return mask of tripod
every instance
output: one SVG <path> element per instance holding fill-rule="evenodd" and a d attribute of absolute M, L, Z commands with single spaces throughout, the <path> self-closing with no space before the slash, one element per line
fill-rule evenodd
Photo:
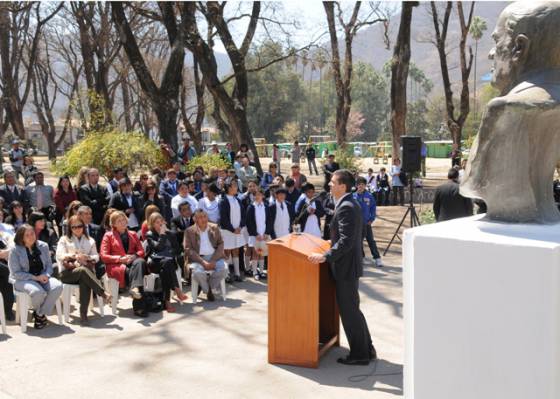
<path fill-rule="evenodd" d="M 413 199 L 414 190 L 413 183 L 412 174 L 409 174 L 409 183 L 410 201 L 406 211 L 396 230 L 389 243 L 383 254 L 385 256 L 395 239 L 398 238 L 402 243 L 402 240 L 399 235 L 399 232 L 405 221 L 408 215 L 410 214 L 410 228 L 422 225 L 421 224 L 414 206 Z"/>

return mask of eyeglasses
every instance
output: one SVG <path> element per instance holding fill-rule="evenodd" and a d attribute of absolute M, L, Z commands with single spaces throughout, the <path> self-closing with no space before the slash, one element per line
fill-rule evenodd
<path fill-rule="evenodd" d="M 71 226 L 72 231 L 73 230 L 75 230 L 79 229 L 84 228 L 84 227 L 83 223 L 82 225 L 77 225 Z"/>

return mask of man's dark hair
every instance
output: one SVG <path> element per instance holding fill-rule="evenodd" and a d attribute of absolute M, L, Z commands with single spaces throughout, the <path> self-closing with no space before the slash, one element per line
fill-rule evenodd
<path fill-rule="evenodd" d="M 304 193 L 311 190 L 315 190 L 315 186 L 311 183 L 306 183 L 306 184 L 302 186 L 302 192 L 304 192 Z"/>
<path fill-rule="evenodd" d="M 348 193 L 352 191 L 352 189 L 355 185 L 355 180 L 354 176 L 352 172 L 346 169 L 339 169 L 332 174 L 338 176 L 338 182 L 339 184 L 343 184 L 346 186 L 346 190 L 344 190 Z"/>
<path fill-rule="evenodd" d="M 448 172 L 448 179 L 455 180 L 457 180 L 459 176 L 459 171 L 457 169 L 453 168 L 450 168 Z"/>
<path fill-rule="evenodd" d="M 180 203 L 178 207 L 178 209 L 180 212 L 182 208 L 187 207 L 190 209 L 191 207 L 190 203 L 187 201 Z"/>
<path fill-rule="evenodd" d="M 285 186 L 289 188 L 290 187 L 296 186 L 295 185 L 295 180 L 292 178 L 288 178 L 290 177 L 286 178 L 285 182 Z"/>
<path fill-rule="evenodd" d="M 356 179 L 356 185 L 363 184 L 367 184 L 367 180 L 363 177 L 362 178 L 361 176 Z"/>

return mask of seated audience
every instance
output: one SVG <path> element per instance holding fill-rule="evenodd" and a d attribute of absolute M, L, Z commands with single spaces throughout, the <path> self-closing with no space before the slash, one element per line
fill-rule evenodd
<path fill-rule="evenodd" d="M 92 290 L 94 294 L 103 297 L 107 303 L 111 300 L 110 294 L 105 292 L 103 287 L 97 278 L 95 272 L 95 266 L 99 260 L 99 256 L 93 238 L 89 237 L 85 229 L 85 225 L 78 215 L 74 215 L 69 219 L 68 226 L 69 233 L 61 237 L 59 241 L 56 253 L 56 258 L 60 269 L 59 276 L 61 281 L 66 284 L 78 284 L 80 292 L 80 325 L 85 326 L 90 325 L 87 314 Z"/>
<path fill-rule="evenodd" d="M 0 212 L 0 293 L 3 297 L 4 309 L 0 309 L 0 312 L 4 312 L 7 321 L 11 321 L 15 320 L 15 316 L 12 309 L 13 309 L 14 300 L 13 285 L 11 284 L 9 279 L 10 273 L 8 265 L 8 259 L 10 252 L 14 245 L 14 238 L 15 234 L 13 226 L 3 223 L 3 213 Z"/>
<path fill-rule="evenodd" d="M 15 247 L 11 250 L 8 261 L 11 279 L 14 280 L 14 287 L 16 291 L 25 292 L 31 297 L 31 303 L 33 308 L 34 328 L 41 329 L 47 325 L 47 315 L 51 313 L 54 306 L 62 291 L 62 283 L 52 276 L 53 270 L 48 245 L 45 243 L 36 239 L 34 228 L 27 223 L 18 228 L 14 239 Z"/>
<path fill-rule="evenodd" d="M 141 200 L 133 193 L 131 181 L 127 178 L 122 178 L 118 183 L 118 191 L 113 194 L 109 203 L 109 208 L 114 208 L 125 213 L 128 218 L 128 228 L 133 231 L 139 231 L 143 216 L 143 210 Z"/>
<path fill-rule="evenodd" d="M 25 189 L 25 201 L 26 209 L 33 208 L 43 213 L 47 218 L 50 221 L 54 220 L 54 214 L 52 218 L 50 216 L 55 207 L 54 198 L 54 190 L 52 186 L 44 184 L 44 176 L 42 172 L 36 172 L 34 176 L 35 185 L 28 185 Z"/>
<path fill-rule="evenodd" d="M 189 202 L 192 211 L 196 210 L 197 206 L 198 206 L 197 201 L 189 192 L 189 187 L 192 183 L 192 181 L 184 181 L 179 183 L 178 188 L 178 193 L 171 201 L 172 218 L 179 216 L 180 212 L 179 211 L 179 205 L 184 202 Z"/>
<path fill-rule="evenodd" d="M 108 277 L 118 280 L 120 288 L 130 287 L 129 291 L 133 299 L 133 306 L 134 314 L 141 317 L 146 317 L 148 314 L 143 297 L 143 278 L 147 273 L 147 266 L 144 257 L 144 250 L 136 233 L 132 232 L 128 230 L 128 219 L 122 211 L 115 210 L 110 217 L 110 221 L 111 231 L 106 232 L 102 241 L 100 254 L 101 260 L 106 265 L 106 272 Z"/>
<path fill-rule="evenodd" d="M 97 254 L 99 252 L 104 233 L 101 226 L 92 223 L 92 212 L 90 208 L 86 206 L 82 206 L 78 208 L 77 215 L 84 224 L 84 233 L 89 237 L 93 239 L 96 245 Z M 101 279 L 105 273 L 105 266 L 99 258 L 95 265 L 95 273 L 97 278 Z"/>
<path fill-rule="evenodd" d="M 0 196 L 4 199 L 6 208 L 10 206 L 12 202 L 17 201 L 23 204 L 25 199 L 24 196 L 24 189 L 18 186 L 16 178 L 16 173 L 12 171 L 6 171 L 4 174 L 4 178 L 5 184 L 0 186 Z"/>
<path fill-rule="evenodd" d="M 184 245 L 186 254 L 193 270 L 192 278 L 196 280 L 209 301 L 214 301 L 214 293 L 220 288 L 220 282 L 224 279 L 228 272 L 224 253 L 224 242 L 222 238 L 220 228 L 216 225 L 208 222 L 208 218 L 206 212 L 202 209 L 197 209 L 194 214 L 195 224 L 189 228 L 185 234 Z"/>
<path fill-rule="evenodd" d="M 178 264 L 183 264 L 183 259 L 181 259 L 181 250 L 179 242 L 177 242 L 175 234 L 166 228 L 166 223 L 162 215 L 158 213 L 153 213 L 148 220 L 148 224 L 149 230 L 146 236 L 146 252 L 148 267 L 151 273 L 155 273 L 160 275 L 165 309 L 169 312 L 175 312 L 175 308 L 171 305 L 170 298 L 170 291 L 173 290 L 176 294 L 180 301 L 186 300 L 187 296 L 182 292 L 181 285 L 181 281 L 178 281 L 176 271 Z"/>
<path fill-rule="evenodd" d="M 15 231 L 26 222 L 26 217 L 22 203 L 18 201 L 12 201 L 9 207 L 9 214 L 6 218 L 5 223 L 13 226 Z"/>
<path fill-rule="evenodd" d="M 43 241 L 48 244 L 49 251 L 53 265 L 56 261 L 56 252 L 58 241 L 58 237 L 54 230 L 50 227 L 46 219 L 45 215 L 41 212 L 32 212 L 28 218 L 28 223 L 34 228 L 37 240 Z M 56 272 L 53 277 L 57 277 Z"/>
<path fill-rule="evenodd" d="M 184 231 L 194 224 L 194 221 L 192 215 L 193 214 L 191 210 L 189 202 L 185 202 L 179 205 L 180 215 L 172 219 L 170 228 L 172 232 L 176 235 L 177 242 L 183 242 Z"/>
<path fill-rule="evenodd" d="M 61 177 L 60 176 L 54 196 L 54 200 L 56 208 L 55 220 L 57 225 L 59 229 L 59 233 L 62 233 L 62 221 L 66 213 L 67 208 L 72 202 L 77 200 L 77 195 L 72 186 L 69 176 L 66 175 Z"/>
<path fill-rule="evenodd" d="M 78 197 L 81 202 L 92 209 L 93 215 L 93 222 L 96 224 L 100 224 L 104 214 L 108 207 L 111 196 L 107 188 L 99 183 L 99 171 L 92 167 L 87 174 L 88 183 L 81 186 L 78 192 Z"/>

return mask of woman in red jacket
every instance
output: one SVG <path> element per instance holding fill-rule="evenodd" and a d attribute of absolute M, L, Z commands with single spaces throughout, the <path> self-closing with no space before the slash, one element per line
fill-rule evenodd
<path fill-rule="evenodd" d="M 143 293 L 143 277 L 147 272 L 147 268 L 144 251 L 139 239 L 136 234 L 127 229 L 128 220 L 125 214 L 120 211 L 116 211 L 110 215 L 110 225 L 112 230 L 105 233 L 101 244 L 100 253 L 101 260 L 106 266 L 106 272 L 108 277 L 118 280 L 120 288 L 124 288 L 128 284 L 133 301 L 133 309 L 135 314 L 142 317 L 146 317 L 148 313 L 144 306 Z"/>

